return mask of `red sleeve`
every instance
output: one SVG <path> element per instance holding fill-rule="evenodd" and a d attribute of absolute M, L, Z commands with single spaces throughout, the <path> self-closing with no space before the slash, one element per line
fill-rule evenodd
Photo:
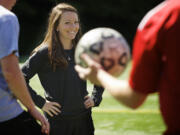
<path fill-rule="evenodd" d="M 148 93 L 155 92 L 157 89 L 157 83 L 159 79 L 160 71 L 160 57 L 156 50 L 154 46 L 144 45 L 141 43 L 146 41 L 143 41 L 141 36 L 139 36 L 143 34 L 142 33 L 138 33 L 136 38 L 134 46 L 135 48 L 133 51 L 133 64 L 131 72 L 129 81 L 130 85 L 133 89 L 142 93 Z"/>
<path fill-rule="evenodd" d="M 179 44 L 178 45 L 179 38 L 175 37 L 178 36 L 179 20 L 178 22 L 179 16 L 179 8 L 178 1 L 170 2 L 172 3 L 166 4 L 171 1 L 166 1 L 156 7 L 147 14 L 141 22 L 138 28 L 134 41 L 133 58 L 133 62 L 132 69 L 130 74 L 129 83 L 132 88 L 136 91 L 147 94 L 149 93 L 156 92 L 159 88 L 162 82 L 159 81 L 165 80 L 164 75 L 170 77 L 171 74 L 174 74 L 176 68 L 172 65 L 177 65 L 175 59 L 177 56 Z M 163 60 L 166 56 L 167 60 Z M 166 67 L 166 75 L 164 71 Z M 174 80 L 174 77 L 169 79 Z"/>
<path fill-rule="evenodd" d="M 159 32 L 161 32 L 160 27 L 161 29 L 161 22 L 157 22 L 157 16 L 155 17 L 150 19 L 143 28 L 138 27 L 140 28 L 137 31 L 134 41 L 133 58 L 133 62 L 132 69 L 130 74 L 129 83 L 132 88 L 136 91 L 147 94 L 150 93 L 157 91 L 158 86 L 158 82 L 160 78 L 161 71 L 161 52 L 159 48 L 159 45 L 161 41 L 160 37 L 161 33 Z"/>

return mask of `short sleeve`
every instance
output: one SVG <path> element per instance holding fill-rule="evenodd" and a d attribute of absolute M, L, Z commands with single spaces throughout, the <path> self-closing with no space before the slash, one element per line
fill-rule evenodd
<path fill-rule="evenodd" d="M 145 94 L 156 92 L 158 86 L 158 82 L 161 71 L 160 72 L 161 64 L 161 59 L 160 54 L 157 49 L 156 46 L 152 45 L 149 45 L 145 44 L 149 41 L 145 42 L 139 34 L 144 34 L 142 33 L 138 33 L 136 38 L 135 40 L 133 54 L 133 60 L 132 69 L 130 75 L 129 81 L 130 85 L 134 90 L 139 92 L 142 93 L 147 93 Z"/>
<path fill-rule="evenodd" d="M 163 39 L 163 31 L 162 29 L 164 17 L 158 12 L 152 16 L 147 20 L 149 21 L 145 20 L 146 24 L 142 27 L 138 27 L 134 41 L 133 46 L 133 60 L 132 69 L 130 74 L 129 83 L 130 85 L 135 91 L 146 94 L 155 92 L 158 90 L 158 86 L 160 79 L 162 71 L 162 64 L 163 64 L 162 60 L 162 56 L 161 47 Z"/>
<path fill-rule="evenodd" d="M 16 16 L 10 15 L 6 15 L 2 17 L 1 15 L 0 20 L 0 59 L 13 53 L 17 54 L 15 55 L 18 56 L 19 56 L 18 51 L 18 45 L 19 29 L 19 24 Z"/>

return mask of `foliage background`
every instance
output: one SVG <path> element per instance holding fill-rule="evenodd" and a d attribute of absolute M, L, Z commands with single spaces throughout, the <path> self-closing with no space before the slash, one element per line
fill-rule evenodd
<path fill-rule="evenodd" d="M 21 28 L 20 31 L 20 38 L 19 42 L 20 46 L 20 55 L 29 55 L 33 48 L 37 46 L 42 40 L 44 36 L 46 29 L 49 12 L 51 11 L 52 7 L 56 5 L 56 3 L 62 2 L 66 2 L 71 4 L 77 8 L 79 12 L 82 25 L 83 33 L 84 33 L 93 28 L 100 27 L 110 27 L 115 29 L 122 33 L 128 41 L 130 45 L 132 44 L 134 35 L 136 31 L 136 28 L 140 21 L 146 13 L 149 10 L 155 6 L 164 0 L 95 0 L 97 1 L 91 0 L 19 0 L 13 10 L 18 16 Z"/>

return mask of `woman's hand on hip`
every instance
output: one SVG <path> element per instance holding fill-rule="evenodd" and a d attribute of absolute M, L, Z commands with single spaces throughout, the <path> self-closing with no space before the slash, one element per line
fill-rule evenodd
<path fill-rule="evenodd" d="M 55 115 L 59 115 L 57 114 L 61 113 L 61 109 L 60 111 L 61 105 L 59 103 L 55 102 L 53 102 L 46 100 L 46 102 L 43 107 L 42 110 L 52 117 Z"/>
<path fill-rule="evenodd" d="M 94 106 L 95 105 L 93 99 L 89 96 L 88 95 L 84 97 L 85 101 L 84 104 L 87 109 Z"/>

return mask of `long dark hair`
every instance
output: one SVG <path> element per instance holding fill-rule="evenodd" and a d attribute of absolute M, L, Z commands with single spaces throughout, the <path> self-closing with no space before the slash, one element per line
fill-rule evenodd
<path fill-rule="evenodd" d="M 52 10 L 49 16 L 48 25 L 47 31 L 44 39 L 41 44 L 32 51 L 32 53 L 36 52 L 41 46 L 48 45 L 48 54 L 50 62 L 53 68 L 55 71 L 57 66 L 65 68 L 68 64 L 67 60 L 66 60 L 64 51 L 63 46 L 59 38 L 59 33 L 57 30 L 58 25 L 61 18 L 62 13 L 67 12 L 67 11 L 74 12 L 78 15 L 79 23 L 79 30 L 74 40 L 72 40 L 73 48 L 74 50 L 76 47 L 77 43 L 82 35 L 81 32 L 81 28 L 79 16 L 77 9 L 70 5 L 66 3 L 61 3 L 57 5 L 52 9 Z"/>

